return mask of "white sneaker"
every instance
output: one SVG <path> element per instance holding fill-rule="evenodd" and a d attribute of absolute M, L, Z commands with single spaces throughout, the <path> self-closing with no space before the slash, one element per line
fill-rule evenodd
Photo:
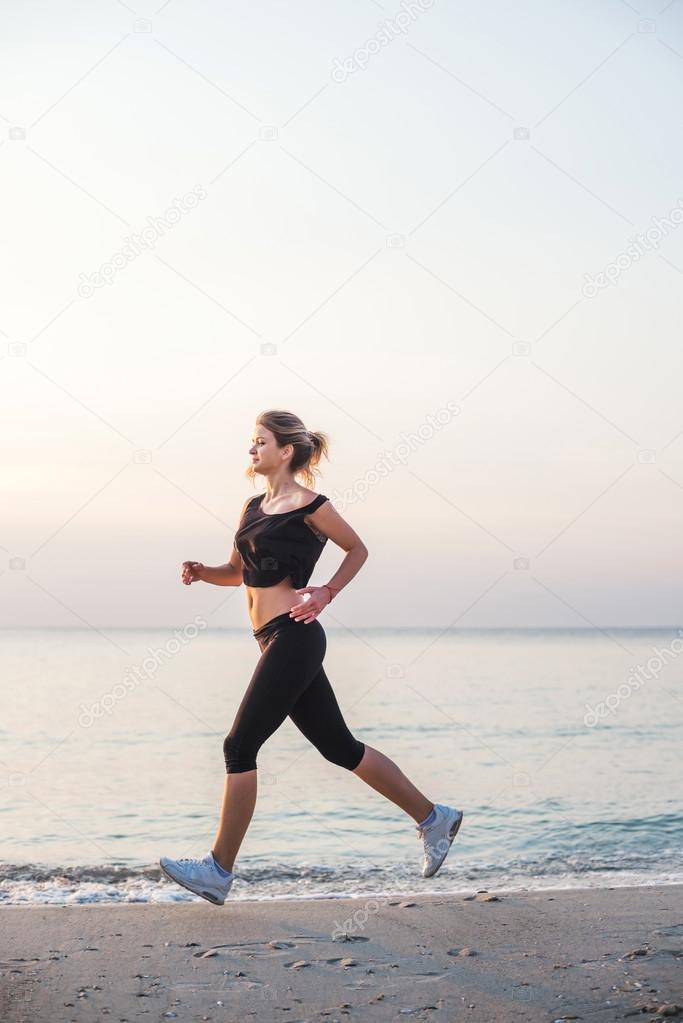
<path fill-rule="evenodd" d="M 415 825 L 419 838 L 423 840 L 424 854 L 422 869 L 422 876 L 426 878 L 434 876 L 437 872 L 445 859 L 452 842 L 460 827 L 463 817 L 462 811 L 443 804 L 433 804 L 436 816 L 432 823 L 424 828 Z"/>
<path fill-rule="evenodd" d="M 200 859 L 183 857 L 178 859 L 167 857 L 160 857 L 159 864 L 164 874 L 171 880 L 200 896 L 217 905 L 223 905 L 235 875 L 231 871 L 227 877 L 219 873 L 210 850 L 206 856 Z"/>

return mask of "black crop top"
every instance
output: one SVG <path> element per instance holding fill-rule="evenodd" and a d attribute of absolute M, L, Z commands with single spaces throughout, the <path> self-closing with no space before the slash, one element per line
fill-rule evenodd
<path fill-rule="evenodd" d="M 290 576 L 294 587 L 298 589 L 307 586 L 314 567 L 328 538 L 304 522 L 304 517 L 312 513 L 329 499 L 320 493 L 311 503 L 287 512 L 273 514 L 262 512 L 261 506 L 265 493 L 250 500 L 241 519 L 235 536 L 234 547 L 241 556 L 243 568 L 243 580 L 246 585 L 256 587 L 269 587 Z"/>

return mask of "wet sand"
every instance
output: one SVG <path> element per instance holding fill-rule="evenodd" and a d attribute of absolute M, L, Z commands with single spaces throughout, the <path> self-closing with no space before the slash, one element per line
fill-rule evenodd
<path fill-rule="evenodd" d="M 515 1021 L 671 1019 L 683 1002 L 683 885 L 513 893 L 502 890 L 461 895 L 258 902 L 236 901 L 217 908 L 205 902 L 58 906 L 6 906 L 0 909 L 1 970 L 0 1017 L 5 1023 L 116 1020 L 303 1021 L 426 1019 L 430 1020 Z"/>

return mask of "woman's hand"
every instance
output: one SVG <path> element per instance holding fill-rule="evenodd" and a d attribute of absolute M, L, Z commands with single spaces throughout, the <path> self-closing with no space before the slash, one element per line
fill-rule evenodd
<path fill-rule="evenodd" d="M 201 580 L 201 572 L 205 567 L 202 562 L 190 561 L 186 561 L 182 563 L 181 579 L 184 584 L 189 585 L 193 582 Z"/>
<path fill-rule="evenodd" d="M 290 616 L 296 621 L 303 619 L 305 624 L 315 620 L 319 614 L 330 601 L 331 597 L 328 589 L 325 585 L 324 587 L 305 587 L 300 589 L 296 589 L 296 594 L 310 594 L 309 600 L 293 605 L 290 611 Z"/>

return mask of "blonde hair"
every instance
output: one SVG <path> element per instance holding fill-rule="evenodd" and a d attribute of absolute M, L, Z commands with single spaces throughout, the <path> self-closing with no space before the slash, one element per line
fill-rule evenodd
<path fill-rule="evenodd" d="M 329 446 L 327 434 L 317 431 L 308 431 L 300 418 L 290 412 L 279 410 L 268 410 L 258 414 L 255 424 L 263 426 L 273 433 L 278 447 L 282 448 L 288 444 L 292 445 L 294 449 L 289 465 L 294 477 L 301 476 L 305 485 L 312 489 L 316 483 L 314 471 L 323 454 L 329 460 Z M 253 482 L 257 475 L 252 464 L 244 473 Z"/>

